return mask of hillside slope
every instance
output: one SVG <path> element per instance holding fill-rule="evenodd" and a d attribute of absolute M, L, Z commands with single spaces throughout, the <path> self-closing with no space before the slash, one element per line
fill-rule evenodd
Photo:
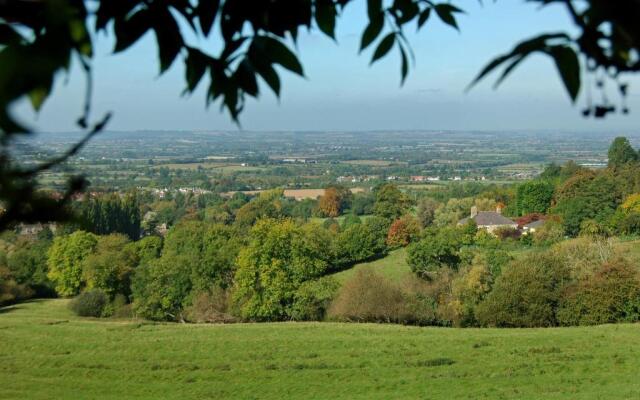
<path fill-rule="evenodd" d="M 47 300 L 27 303 L 0 310 L 0 398 L 147 399 L 255 398 L 266 399 L 298 398 L 329 399 L 449 399 L 454 398 L 495 399 L 562 399 L 635 398 L 640 391 L 637 373 L 640 368 L 640 325 L 622 325 L 585 328 L 521 329 L 517 330 L 424 328 L 368 324 L 301 323 L 216 325 L 156 324 L 132 321 L 79 319 L 66 310 L 67 300 Z"/>

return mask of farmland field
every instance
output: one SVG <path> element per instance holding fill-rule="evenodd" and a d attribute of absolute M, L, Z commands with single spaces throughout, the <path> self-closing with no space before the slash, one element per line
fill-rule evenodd
<path fill-rule="evenodd" d="M 588 399 L 637 398 L 640 388 L 637 373 L 640 367 L 640 326 L 626 324 L 584 328 L 508 329 L 465 329 L 408 327 L 392 325 L 319 323 L 284 323 L 221 325 L 155 324 L 141 321 L 80 319 L 66 309 L 67 300 L 41 300 L 0 309 L 0 398 L 50 399 L 54 398 L 171 399 L 222 398 L 255 399 L 309 398 L 320 399 L 439 399 L 462 398 L 485 399 Z"/>

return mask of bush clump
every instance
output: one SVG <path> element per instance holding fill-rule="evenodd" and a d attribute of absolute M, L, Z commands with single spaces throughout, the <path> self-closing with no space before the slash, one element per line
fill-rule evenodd
<path fill-rule="evenodd" d="M 97 290 L 91 290 L 82 293 L 70 302 L 69 306 L 72 311 L 79 316 L 86 317 L 104 317 L 109 304 L 109 298 L 103 291 Z"/>
<path fill-rule="evenodd" d="M 569 272 L 562 260 L 550 253 L 540 253 L 528 257 L 508 265 L 496 280 L 493 289 L 481 303 L 476 307 L 476 318 L 481 325 L 500 327 L 545 327 L 557 325 L 556 314 L 557 305 L 560 300 L 565 283 L 569 280 Z"/>
<path fill-rule="evenodd" d="M 339 284 L 333 277 L 325 277 L 305 282 L 299 287 L 294 296 L 294 301 L 290 314 L 293 320 L 319 321 L 324 319 L 327 310 L 330 304 L 339 288 Z"/>
<path fill-rule="evenodd" d="M 590 276 L 586 276 L 566 288 L 558 313 L 558 320 L 561 325 L 591 325 L 621 322 L 635 322 L 640 320 L 640 274 L 637 268 L 624 259 L 618 258 L 604 264 Z"/>
<path fill-rule="evenodd" d="M 189 322 L 204 323 L 232 323 L 238 321 L 230 312 L 231 297 L 228 291 L 217 287 L 209 291 L 201 292 L 195 295 L 190 306 L 186 307 L 183 314 L 184 319 Z"/>
<path fill-rule="evenodd" d="M 407 308 L 402 290 L 394 283 L 370 270 L 359 270 L 354 277 L 347 281 L 343 286 L 328 310 L 328 318 L 335 320 L 361 322 L 374 322 L 401 323 L 407 320 Z"/>

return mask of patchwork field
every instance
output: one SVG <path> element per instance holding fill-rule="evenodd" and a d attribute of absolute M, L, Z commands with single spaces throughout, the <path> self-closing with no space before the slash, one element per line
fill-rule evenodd
<path fill-rule="evenodd" d="M 139 321 L 80 319 L 69 314 L 66 300 L 45 300 L 0 309 L 0 399 L 50 399 L 55 398 L 90 399 L 281 399 L 285 398 L 316 399 L 445 399 L 458 398 L 481 399 L 636 399 L 640 389 L 637 373 L 640 368 L 640 325 L 616 325 L 585 328 L 523 329 L 516 330 L 424 328 L 368 324 L 298 323 L 215 325 L 157 324 Z"/>

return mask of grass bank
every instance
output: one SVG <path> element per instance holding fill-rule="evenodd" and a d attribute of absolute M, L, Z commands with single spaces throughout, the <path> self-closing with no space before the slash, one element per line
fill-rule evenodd
<path fill-rule="evenodd" d="M 342 399 L 441 399 L 462 398 L 485 399 L 590 399 L 635 398 L 640 391 L 637 373 L 640 369 L 640 325 L 623 325 L 580 328 L 524 329 L 517 330 L 425 328 L 367 324 L 300 323 L 216 325 L 154 324 L 137 321 L 80 319 L 68 313 L 66 300 L 45 300 L 0 309 L 0 398 L 145 399 L 281 399 L 285 398 Z"/>

